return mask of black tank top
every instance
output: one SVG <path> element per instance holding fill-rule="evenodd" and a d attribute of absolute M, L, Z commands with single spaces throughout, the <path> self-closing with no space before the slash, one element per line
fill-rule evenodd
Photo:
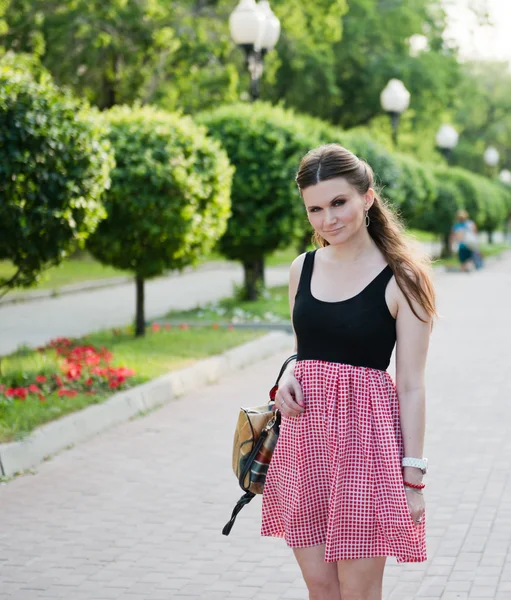
<path fill-rule="evenodd" d="M 386 286 L 394 274 L 388 264 L 359 294 L 344 301 L 334 302 L 320 301 L 311 295 L 311 280 L 316 250 L 306 253 L 297 291 L 292 317 L 297 340 L 297 360 L 322 360 L 372 368 L 384 371 L 388 368 L 396 340 L 396 323 L 388 308 L 385 298 Z"/>

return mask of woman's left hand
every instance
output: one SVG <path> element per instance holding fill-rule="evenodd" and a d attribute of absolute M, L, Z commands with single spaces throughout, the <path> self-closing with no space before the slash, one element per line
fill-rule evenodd
<path fill-rule="evenodd" d="M 423 494 L 416 490 L 412 488 L 405 488 L 405 492 L 408 506 L 411 516 L 417 526 L 422 520 L 424 515 L 425 509 L 425 503 Z"/>

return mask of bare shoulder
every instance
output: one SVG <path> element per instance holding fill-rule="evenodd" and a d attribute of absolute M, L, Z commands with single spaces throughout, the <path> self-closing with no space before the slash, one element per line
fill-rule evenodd
<path fill-rule="evenodd" d="M 410 317 L 417 318 L 417 314 L 423 321 L 430 322 L 430 317 L 426 311 L 409 290 L 405 287 L 401 287 L 394 275 L 391 279 L 387 288 L 386 297 L 390 312 L 392 313 L 393 317 L 397 319 L 399 315 L 403 317 L 406 315 Z M 416 284 L 420 288 L 425 289 L 427 286 L 424 278 L 405 265 L 403 269 Z"/>
<path fill-rule="evenodd" d="M 305 259 L 306 253 L 302 253 L 293 260 L 290 267 L 290 281 L 292 280 L 298 282 L 303 266 Z"/>

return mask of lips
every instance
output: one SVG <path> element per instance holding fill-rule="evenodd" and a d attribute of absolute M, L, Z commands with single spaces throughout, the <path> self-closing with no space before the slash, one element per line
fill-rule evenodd
<path fill-rule="evenodd" d="M 338 232 L 344 228 L 344 226 L 341 227 L 331 231 L 324 231 L 324 233 L 329 234 L 337 233 Z"/>

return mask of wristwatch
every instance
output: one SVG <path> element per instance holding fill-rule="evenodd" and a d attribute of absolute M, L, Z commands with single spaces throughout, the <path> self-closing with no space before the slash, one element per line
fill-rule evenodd
<path fill-rule="evenodd" d="M 422 459 L 407 457 L 402 458 L 402 467 L 413 467 L 417 468 L 421 470 L 423 474 L 427 474 L 428 458 L 420 458 Z"/>

